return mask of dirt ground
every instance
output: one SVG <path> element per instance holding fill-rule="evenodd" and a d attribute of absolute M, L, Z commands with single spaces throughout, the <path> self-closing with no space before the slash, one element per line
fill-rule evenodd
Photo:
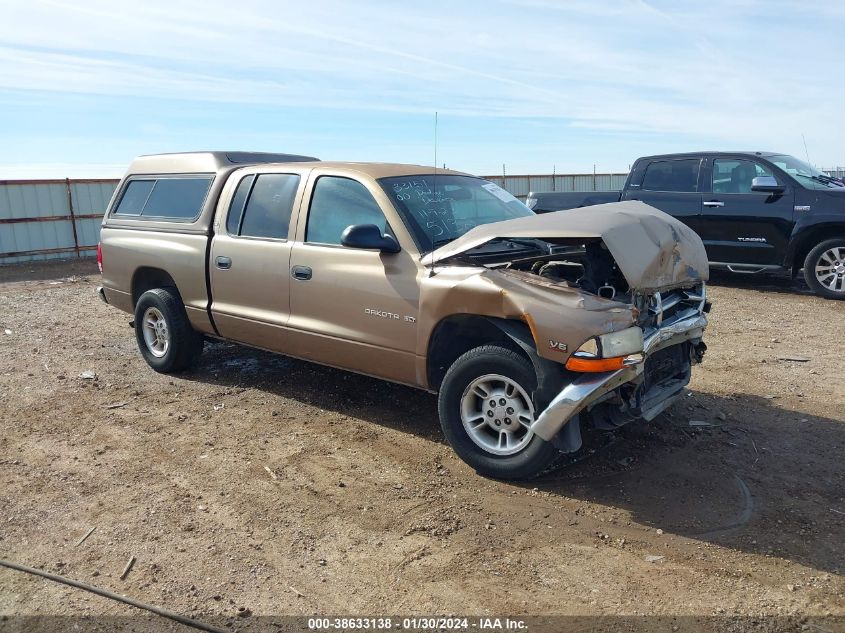
<path fill-rule="evenodd" d="M 713 304 L 707 354 L 682 402 L 653 422 L 589 438 L 593 449 L 559 472 L 523 485 L 482 479 L 455 457 L 439 432 L 434 395 L 238 346 L 213 342 L 192 372 L 167 377 L 149 370 L 137 352 L 128 316 L 102 304 L 95 295 L 94 263 L 0 267 L 0 556 L 93 584 L 195 617 L 275 614 L 525 614 L 638 615 L 845 615 L 845 382 L 842 371 L 844 302 L 824 301 L 789 281 L 720 277 L 709 287 Z M 0 568 L 0 614 L 132 614 L 135 610 L 86 593 Z M 118 578 L 131 555 L 138 560 L 124 581 Z"/>

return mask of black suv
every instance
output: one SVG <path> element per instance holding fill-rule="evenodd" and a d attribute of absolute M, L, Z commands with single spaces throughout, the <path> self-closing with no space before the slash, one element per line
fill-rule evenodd
<path fill-rule="evenodd" d="M 621 192 L 553 193 L 530 193 L 527 204 L 539 213 L 621 200 L 639 200 L 658 208 L 688 224 L 702 237 L 712 267 L 747 273 L 786 270 L 794 276 L 803 268 L 806 281 L 815 294 L 828 298 L 845 299 L 845 183 L 820 172 L 806 163 L 789 155 L 767 152 L 701 152 L 643 157 L 636 161 Z"/>

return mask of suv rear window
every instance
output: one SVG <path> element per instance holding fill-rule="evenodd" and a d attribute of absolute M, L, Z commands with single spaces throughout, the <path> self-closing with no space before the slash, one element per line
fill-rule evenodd
<path fill-rule="evenodd" d="M 133 179 L 128 183 L 114 214 L 127 216 L 139 216 L 150 218 L 172 219 L 186 221 L 194 220 L 200 213 L 212 180 L 210 176 L 170 177 Z"/>
<path fill-rule="evenodd" d="M 641 187 L 642 190 L 660 192 L 697 192 L 700 161 L 696 158 L 679 160 L 657 161 L 649 164 L 646 170 Z"/>

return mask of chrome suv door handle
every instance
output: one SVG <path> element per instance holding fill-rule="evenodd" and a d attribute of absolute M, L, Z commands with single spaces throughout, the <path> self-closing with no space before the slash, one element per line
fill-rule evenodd
<path fill-rule="evenodd" d="M 717 201 L 713 200 L 715 201 L 705 201 L 701 204 L 706 207 L 724 207 L 725 203 L 721 201 Z"/>
<path fill-rule="evenodd" d="M 310 280 L 312 277 L 312 270 L 310 267 L 297 265 L 292 267 L 291 272 L 292 278 L 299 280 Z"/>
<path fill-rule="evenodd" d="M 232 262 L 231 258 L 223 256 L 218 256 L 215 260 L 215 265 L 220 269 L 226 270 L 231 268 Z"/>

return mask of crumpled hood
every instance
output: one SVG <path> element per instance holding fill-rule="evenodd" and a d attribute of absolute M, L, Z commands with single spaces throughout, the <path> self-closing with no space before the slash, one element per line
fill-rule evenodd
<path fill-rule="evenodd" d="M 691 284 L 707 280 L 709 272 L 707 256 L 702 241 L 692 229 L 662 211 L 638 201 L 623 201 L 549 213 L 477 226 L 465 234 L 424 257 L 423 264 L 432 265 L 465 252 L 496 238 L 583 239 L 602 239 L 631 288 L 643 292 L 652 292 Z"/>

